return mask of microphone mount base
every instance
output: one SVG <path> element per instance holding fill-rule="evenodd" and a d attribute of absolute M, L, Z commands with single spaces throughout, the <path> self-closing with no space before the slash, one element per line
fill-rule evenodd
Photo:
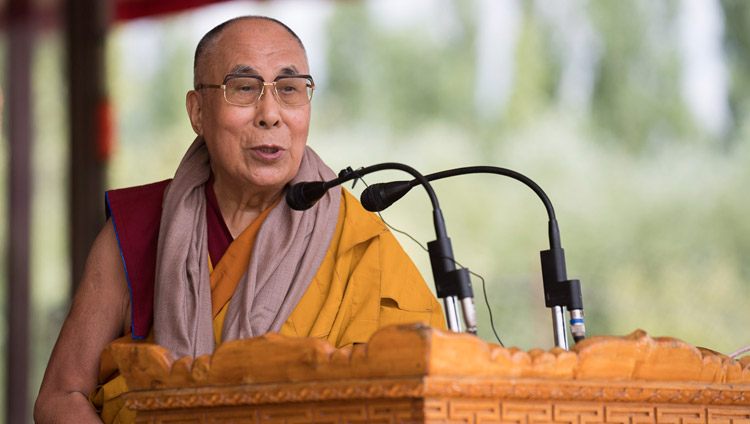
<path fill-rule="evenodd" d="M 476 334 L 477 322 L 473 298 L 473 291 L 468 269 L 464 268 L 456 269 L 450 238 L 446 237 L 441 237 L 436 240 L 428 243 L 428 250 L 438 298 L 445 299 L 447 307 L 457 308 L 457 302 L 460 298 L 461 307 L 467 332 Z M 448 322 L 450 331 L 460 331 L 460 325 L 455 325 L 450 318 Z M 445 312 L 451 314 L 450 310 Z"/>

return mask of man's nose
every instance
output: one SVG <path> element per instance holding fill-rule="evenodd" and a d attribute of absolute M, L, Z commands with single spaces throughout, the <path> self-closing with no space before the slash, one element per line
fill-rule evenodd
<path fill-rule="evenodd" d="M 255 122 L 257 126 L 265 128 L 272 128 L 280 125 L 281 118 L 280 113 L 281 105 L 273 92 L 274 90 L 274 84 L 264 82 L 264 88 L 256 106 L 256 111 Z"/>

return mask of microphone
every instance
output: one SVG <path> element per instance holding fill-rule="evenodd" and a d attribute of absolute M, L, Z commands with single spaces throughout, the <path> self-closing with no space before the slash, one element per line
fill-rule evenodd
<path fill-rule="evenodd" d="M 360 197 L 360 201 L 364 208 L 371 212 L 379 212 L 388 208 L 396 201 L 403 197 L 412 187 L 411 182 L 407 181 L 396 181 L 387 183 L 377 183 L 370 186 L 363 190 Z"/>
<path fill-rule="evenodd" d="M 323 197 L 329 188 L 326 182 L 313 181 L 311 182 L 305 182 L 294 184 L 287 192 L 285 197 L 287 203 L 293 210 L 302 211 L 311 208 L 319 199 Z"/>
<path fill-rule="evenodd" d="M 458 304 L 456 300 L 460 299 L 467 332 L 476 334 L 477 328 L 476 314 L 474 306 L 473 295 L 468 269 L 456 269 L 450 240 L 447 236 L 444 219 L 435 194 L 428 180 L 415 169 L 403 164 L 390 162 L 377 164 L 354 171 L 350 167 L 340 172 L 338 178 L 325 182 L 303 182 L 293 185 L 287 192 L 285 198 L 289 206 L 295 210 L 304 210 L 313 206 L 325 193 L 330 188 L 355 178 L 359 178 L 372 172 L 387 169 L 396 169 L 410 173 L 425 189 L 433 205 L 433 221 L 437 239 L 427 244 L 430 260 L 438 297 L 444 299 L 446 316 L 449 329 L 456 332 L 460 332 L 461 328 L 458 318 Z M 385 196 L 392 191 L 388 190 Z"/>
<path fill-rule="evenodd" d="M 552 308 L 553 331 L 556 346 L 568 349 L 567 332 L 565 328 L 564 307 L 570 312 L 570 330 L 575 342 L 585 339 L 585 329 L 580 280 L 568 280 L 563 249 L 560 242 L 559 230 L 552 204 L 542 189 L 533 181 L 520 173 L 504 168 L 489 166 L 474 166 L 461 168 L 430 174 L 424 177 L 429 181 L 460 175 L 476 173 L 489 173 L 503 175 L 517 180 L 525 184 L 535 192 L 545 205 L 549 220 L 548 230 L 550 249 L 541 252 L 542 272 L 546 307 Z M 422 183 L 417 180 L 372 184 L 361 193 L 361 203 L 368 211 L 377 212 L 384 210 L 405 195 L 413 187 Z"/>

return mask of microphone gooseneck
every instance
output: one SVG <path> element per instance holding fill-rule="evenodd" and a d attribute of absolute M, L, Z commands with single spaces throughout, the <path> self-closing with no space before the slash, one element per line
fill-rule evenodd
<path fill-rule="evenodd" d="M 451 242 L 447 235 L 445 224 L 436 195 L 428 180 L 420 173 L 411 167 L 400 163 L 388 162 L 374 165 L 356 170 L 349 168 L 340 172 L 338 178 L 325 182 L 306 182 L 298 183 L 289 188 L 285 197 L 288 205 L 295 210 L 304 210 L 313 206 L 325 193 L 328 189 L 345 182 L 379 170 L 392 169 L 401 170 L 411 174 L 419 184 L 425 188 L 433 207 L 433 219 L 436 235 L 436 240 L 427 244 L 438 297 L 444 299 L 446 308 L 446 316 L 449 329 L 460 333 L 461 328 L 458 318 L 458 300 L 460 300 L 467 332 L 476 334 L 477 328 L 472 289 L 468 269 L 464 268 L 457 270 L 453 256 Z M 374 202 L 384 209 L 389 205 L 378 204 L 380 196 L 395 195 L 394 193 L 404 189 L 395 188 L 376 195 L 367 202 Z M 403 194 L 411 188 L 407 186 Z"/>
<path fill-rule="evenodd" d="M 549 221 L 548 230 L 550 249 L 540 252 L 546 308 L 552 308 L 553 329 L 555 345 L 568 349 L 567 331 L 565 331 L 564 308 L 568 308 L 570 315 L 570 331 L 576 343 L 585 338 L 585 326 L 583 318 L 583 304 L 579 280 L 568 280 L 564 254 L 561 244 L 559 230 L 553 206 L 545 192 L 534 181 L 520 173 L 504 168 L 489 166 L 472 166 L 434 173 L 424 176 L 429 181 L 460 175 L 479 173 L 489 173 L 501 175 L 515 179 L 523 183 L 533 190 L 542 201 L 547 211 Z M 382 211 L 401 198 L 413 187 L 422 183 L 416 179 L 411 181 L 397 181 L 372 185 L 363 191 L 361 197 L 363 206 L 373 212 Z"/>

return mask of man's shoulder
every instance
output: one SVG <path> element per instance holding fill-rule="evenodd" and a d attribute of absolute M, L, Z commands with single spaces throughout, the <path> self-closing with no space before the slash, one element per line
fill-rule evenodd
<path fill-rule="evenodd" d="M 384 222 L 375 214 L 364 209 L 360 202 L 350 193 L 346 189 L 342 188 L 342 205 L 340 213 L 344 215 L 342 220 L 341 216 L 339 222 L 343 223 L 343 239 L 349 242 L 344 244 L 357 244 L 388 233 L 389 231 Z"/>
<path fill-rule="evenodd" d="M 107 191 L 105 198 L 107 218 L 112 220 L 126 272 L 126 276 L 131 293 L 133 335 L 137 338 L 146 337 L 151 326 L 153 314 L 153 285 L 156 263 L 156 255 L 162 208 L 163 195 L 171 180 L 165 180 L 156 183 Z"/>
<path fill-rule="evenodd" d="M 385 224 L 376 214 L 365 209 L 357 198 L 346 190 L 347 189 L 342 188 L 342 212 L 345 213 L 345 218 L 349 221 L 358 223 L 369 228 L 373 231 L 379 233 L 386 231 L 388 230 Z"/>
<path fill-rule="evenodd" d="M 129 187 L 110 190 L 105 193 L 105 209 L 107 218 L 110 218 L 114 210 L 123 208 L 137 210 L 144 212 L 161 212 L 161 205 L 164 192 L 171 181 L 171 179 L 143 185 Z"/>
<path fill-rule="evenodd" d="M 108 193 L 116 192 L 127 193 L 144 193 L 159 192 L 163 192 L 172 179 L 166 179 L 161 181 L 140 185 L 128 187 L 109 190 Z"/>

